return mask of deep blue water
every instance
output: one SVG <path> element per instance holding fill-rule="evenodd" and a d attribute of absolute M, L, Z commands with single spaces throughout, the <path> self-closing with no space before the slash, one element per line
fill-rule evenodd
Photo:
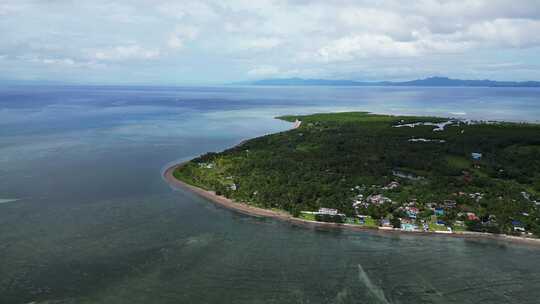
<path fill-rule="evenodd" d="M 245 139 L 290 128 L 291 124 L 273 119 L 276 115 L 336 111 L 360 110 L 381 113 L 430 115 L 499 120 L 539 122 L 540 116 L 540 90 L 519 88 L 474 88 L 306 87 L 206 87 L 184 88 L 145 87 L 0 87 L 0 303 L 21 303 L 55 301 L 51 303 L 501 303 L 536 303 L 540 295 L 540 249 L 523 245 L 449 238 L 304 229 L 274 220 L 252 218 L 222 209 L 190 193 L 171 189 L 161 178 L 161 170 L 170 162 L 187 159 L 208 151 L 219 151 Z"/>

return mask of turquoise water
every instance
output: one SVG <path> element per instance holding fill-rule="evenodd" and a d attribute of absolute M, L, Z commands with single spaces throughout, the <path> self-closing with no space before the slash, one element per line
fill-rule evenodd
<path fill-rule="evenodd" d="M 249 217 L 220 208 L 190 193 L 172 189 L 162 180 L 161 172 L 167 163 L 187 159 L 205 152 L 221 150 L 247 138 L 288 129 L 291 124 L 273 119 L 275 115 L 331 111 L 366 110 L 381 113 L 418 114 L 518 121 L 537 121 L 540 116 L 540 89 L 457 88 L 253 88 L 231 87 L 200 88 L 112 87 L 0 87 L 0 303 L 218 303 L 536 303 L 540 295 L 540 248 L 485 240 L 469 240 L 435 236 L 398 235 L 303 228 L 274 220 Z"/>

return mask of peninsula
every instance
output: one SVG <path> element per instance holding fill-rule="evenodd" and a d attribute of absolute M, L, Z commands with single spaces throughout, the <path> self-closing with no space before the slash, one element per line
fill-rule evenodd
<path fill-rule="evenodd" d="M 351 228 L 467 235 L 504 235 L 536 240 L 540 235 L 540 125 L 534 124 L 461 120 L 451 118 L 379 115 L 363 112 L 348 112 L 299 116 L 283 116 L 277 118 L 295 123 L 294 128 L 288 131 L 252 139 L 219 153 L 209 153 L 168 169 L 165 174 L 169 182 L 182 185 L 225 206 L 248 214 L 276 217 L 292 221 Z"/>

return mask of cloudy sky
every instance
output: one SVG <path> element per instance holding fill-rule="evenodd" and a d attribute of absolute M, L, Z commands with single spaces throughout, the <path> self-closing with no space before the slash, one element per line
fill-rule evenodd
<path fill-rule="evenodd" d="M 370 80 L 404 80 L 436 75 L 473 79 L 489 78 L 499 80 L 540 80 L 540 0 L 420 0 L 416 1 L 386 0 L 202 0 L 198 1 L 134 0 L 0 0 L 0 79 L 65 81 L 83 83 L 208 84 L 262 78 L 295 77 Z"/>

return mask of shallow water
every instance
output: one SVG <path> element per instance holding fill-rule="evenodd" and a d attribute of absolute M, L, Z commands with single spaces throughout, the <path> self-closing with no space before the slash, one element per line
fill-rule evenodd
<path fill-rule="evenodd" d="M 537 247 L 484 240 L 469 240 L 435 236 L 394 235 L 305 228 L 269 219 L 253 218 L 222 209 L 190 193 L 171 189 L 159 175 L 167 163 L 187 159 L 204 152 L 221 150 L 247 138 L 288 129 L 292 124 L 272 119 L 276 115 L 330 111 L 365 110 L 381 113 L 414 114 L 535 122 L 540 116 L 540 89 L 469 88 L 252 88 L 230 87 L 202 88 L 110 87 L 8 87 L 0 89 L 0 197 L 22 199 L 0 205 L 0 303 L 19 303 L 55 301 L 59 303 L 508 303 L 536 303 L 540 295 L 540 255 Z"/>

